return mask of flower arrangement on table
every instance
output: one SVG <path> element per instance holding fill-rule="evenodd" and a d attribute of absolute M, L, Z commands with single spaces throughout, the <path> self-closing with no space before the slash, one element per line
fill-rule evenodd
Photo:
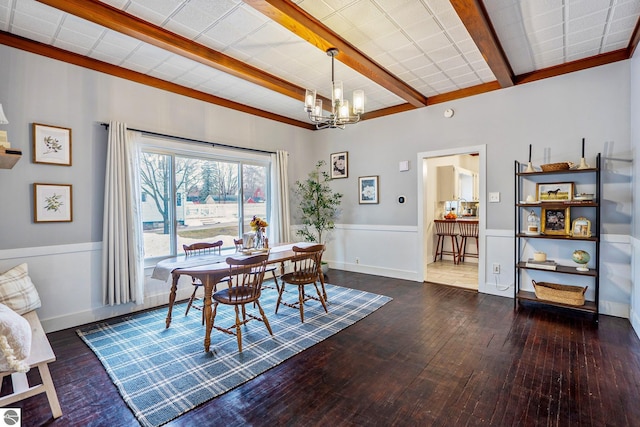
<path fill-rule="evenodd" d="M 250 223 L 251 228 L 256 232 L 256 248 L 263 248 L 265 245 L 265 238 L 264 233 L 266 232 L 266 228 L 269 224 L 263 219 L 254 215 Z"/>

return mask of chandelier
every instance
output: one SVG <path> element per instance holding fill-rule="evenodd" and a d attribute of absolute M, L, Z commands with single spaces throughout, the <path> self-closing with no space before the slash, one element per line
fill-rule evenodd
<path fill-rule="evenodd" d="M 347 124 L 353 124 L 359 122 L 360 115 L 364 113 L 364 90 L 354 90 L 352 102 L 353 108 L 353 115 L 350 114 L 349 101 L 343 99 L 343 86 L 342 81 L 334 81 L 334 58 L 339 52 L 337 48 L 329 48 L 326 53 L 331 57 L 332 107 L 328 115 L 323 115 L 322 103 L 322 99 L 316 99 L 316 90 L 306 89 L 305 100 L 305 111 L 308 113 L 310 121 L 315 124 L 317 129 L 334 128 L 344 129 Z"/>

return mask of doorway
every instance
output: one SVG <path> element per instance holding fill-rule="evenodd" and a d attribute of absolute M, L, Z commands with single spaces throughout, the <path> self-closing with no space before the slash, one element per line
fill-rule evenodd
<path fill-rule="evenodd" d="M 418 236 L 419 244 L 418 277 L 425 281 L 429 281 L 478 290 L 482 290 L 482 283 L 485 276 L 485 253 L 484 246 L 486 222 L 486 145 L 479 145 L 445 150 L 418 153 L 417 163 L 418 169 Z M 455 265 L 451 256 L 444 262 L 434 263 L 435 245 L 436 240 L 434 226 L 434 219 L 441 219 L 445 209 L 453 207 L 457 208 L 469 206 L 468 200 L 456 193 L 459 197 L 451 196 L 451 201 L 463 202 L 454 205 L 445 201 L 446 197 L 439 195 L 437 186 L 438 176 L 438 167 L 457 163 L 460 170 L 469 171 L 462 160 L 470 155 L 477 157 L 477 191 L 472 198 L 479 200 L 477 206 L 473 202 L 474 213 L 478 221 L 478 258 L 469 263 L 466 256 L 465 261 Z M 442 176 L 442 172 L 448 168 L 444 168 L 439 171 Z M 470 243 L 467 248 L 471 247 Z"/>

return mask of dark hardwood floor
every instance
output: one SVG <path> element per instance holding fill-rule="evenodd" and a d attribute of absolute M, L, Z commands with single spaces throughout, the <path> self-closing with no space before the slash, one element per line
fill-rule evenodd
<path fill-rule="evenodd" d="M 171 426 L 219 425 L 225 426 L 299 425 L 348 426 L 468 426 L 483 425 L 506 426 L 640 426 L 640 341 L 626 319 L 602 316 L 598 327 L 588 318 L 571 313 L 525 306 L 514 312 L 512 300 L 441 285 L 427 284 L 331 270 L 328 282 L 390 296 L 394 300 L 354 325 L 288 360 L 245 384 L 191 411 L 166 425 Z M 58 359 L 51 367 L 64 415 L 53 422 L 44 394 L 22 402 L 24 426 L 124 426 L 138 424 L 97 359 L 71 329 L 52 333 L 49 337 Z"/>

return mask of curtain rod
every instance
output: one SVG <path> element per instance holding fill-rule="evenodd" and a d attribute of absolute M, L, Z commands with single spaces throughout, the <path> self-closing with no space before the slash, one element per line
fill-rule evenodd
<path fill-rule="evenodd" d="M 155 132 L 131 128 L 127 128 L 127 130 L 135 131 L 140 132 L 144 134 L 152 136 L 156 136 L 190 142 L 193 143 L 205 144 L 209 145 L 213 147 L 220 147 L 238 150 L 242 150 L 267 154 L 276 154 L 276 152 L 270 151 L 251 148 L 232 146 L 230 145 L 194 139 L 171 135 L 164 134 Z M 109 129 L 109 123 L 103 123 L 105 122 L 99 124 L 105 127 L 105 129 Z"/>

